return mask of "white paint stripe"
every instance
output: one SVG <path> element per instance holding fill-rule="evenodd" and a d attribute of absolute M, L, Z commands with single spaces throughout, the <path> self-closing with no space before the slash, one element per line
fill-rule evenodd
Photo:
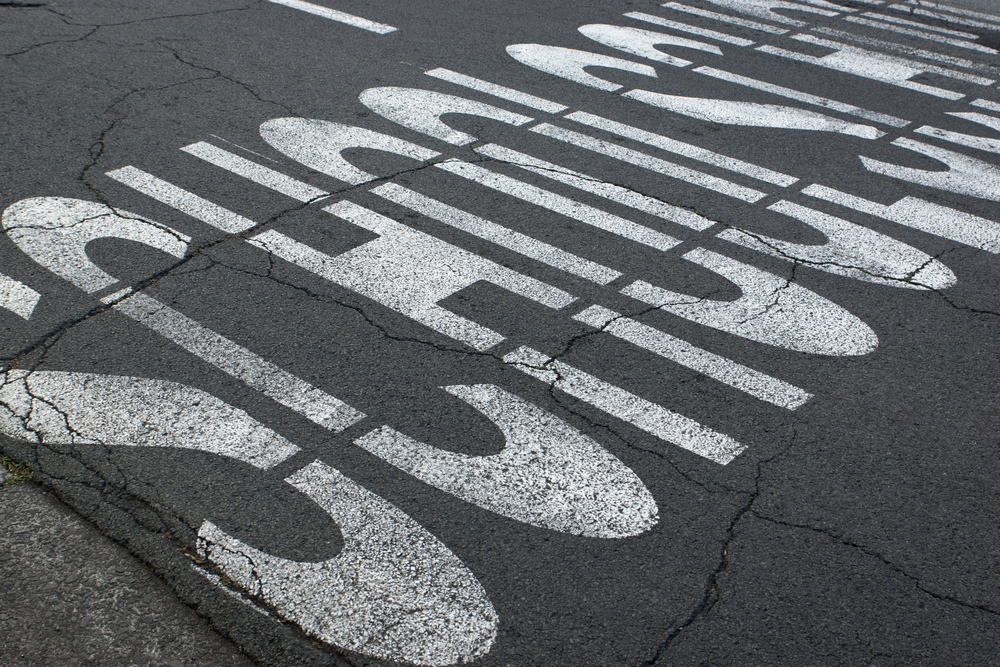
<path fill-rule="evenodd" d="M 611 269 L 497 224 L 425 196 L 393 183 L 388 183 L 372 190 L 374 194 L 456 228 L 548 265 L 603 285 L 607 284 L 620 276 L 621 272 Z"/>
<path fill-rule="evenodd" d="M 669 410 L 523 345 L 504 357 L 504 361 L 517 369 L 644 431 L 710 460 L 725 465 L 741 453 L 746 448 L 730 437 L 715 431 L 689 418 Z"/>
<path fill-rule="evenodd" d="M 912 122 L 892 116 L 872 111 L 837 101 L 769 83 L 717 69 L 705 66 L 694 69 L 693 71 L 718 79 L 785 97 L 791 99 L 863 118 L 872 121 L 900 128 L 910 124 Z"/>
<path fill-rule="evenodd" d="M 907 197 L 891 205 L 884 205 L 817 184 L 813 184 L 803 190 L 804 194 L 841 205 L 915 229 L 974 247 L 995 254 L 1000 254 L 1000 223 L 912 197 Z"/>
<path fill-rule="evenodd" d="M 869 46 L 899 52 L 907 55 L 940 62 L 959 67 L 991 73 L 995 76 L 1000 76 L 1000 68 L 977 63 L 967 59 L 918 48 L 908 45 L 861 36 L 846 32 L 824 27 L 812 28 L 813 32 L 819 33 L 852 41 Z"/>
<path fill-rule="evenodd" d="M 318 460 L 284 480 L 316 502 L 340 528 L 345 546 L 335 558 L 319 562 L 298 562 L 267 554 L 231 536 L 206 519 L 198 531 L 198 553 L 220 567 L 226 575 L 252 596 L 259 597 L 283 618 L 300 626 L 306 633 L 322 641 L 375 658 L 433 667 L 472 662 L 488 653 L 495 639 L 498 617 L 483 588 L 470 570 L 441 542 L 401 510 Z"/>
<path fill-rule="evenodd" d="M 711 0 L 707 1 L 732 11 L 741 12 L 755 17 L 789 25 L 800 27 L 807 25 L 805 22 L 787 17 L 773 10 L 778 9 L 791 9 L 801 12 L 807 12 L 829 17 L 835 16 L 846 9 L 842 6 L 828 3 L 823 0 L 807 0 L 810 4 L 805 4 L 783 0 Z M 820 5 L 827 8 L 822 9 L 816 5 Z M 831 12 L 830 7 L 838 10 Z"/>
<path fill-rule="evenodd" d="M 1000 19 L 993 15 L 956 7 L 944 6 L 938 3 L 927 3 L 921 2 L 916 4 L 932 8 L 940 11 L 930 11 L 911 6 L 896 4 L 890 5 L 889 8 L 898 10 L 913 14 L 941 19 L 950 22 L 973 27 L 987 28 L 994 31 L 1000 29 Z M 983 20 L 978 21 L 965 17 L 973 17 Z"/>
<path fill-rule="evenodd" d="M 506 47 L 507 53 L 516 60 L 532 68 L 584 85 L 611 92 L 619 90 L 621 85 L 586 72 L 586 67 L 614 69 L 657 78 L 656 68 L 645 64 L 592 52 L 540 44 L 517 44 Z M 690 64 L 687 60 L 682 63 Z"/>
<path fill-rule="evenodd" d="M 438 306 L 437 302 L 479 281 L 486 281 L 554 309 L 562 308 L 575 300 L 572 295 L 418 231 L 350 202 L 342 201 L 323 209 L 329 213 L 377 234 L 377 238 L 338 256 L 329 256 L 273 230 L 251 237 L 250 243 L 319 276 L 375 301 L 432 329 L 481 351 L 489 349 L 505 339 L 498 333 Z"/>
<path fill-rule="evenodd" d="M 490 188 L 606 231 L 660 250 L 667 250 L 681 243 L 678 239 L 620 217 L 535 186 L 460 160 L 450 160 L 436 165 L 439 168 Z"/>
<path fill-rule="evenodd" d="M 492 83 L 443 68 L 437 68 L 424 73 L 426 75 L 456 84 L 474 90 L 548 113 L 558 113 L 568 108 L 564 105 L 506 87 Z"/>
<path fill-rule="evenodd" d="M 919 38 L 975 51 L 992 54 L 998 53 L 996 50 L 974 43 L 937 34 L 910 29 L 895 25 L 854 16 L 844 17 L 845 21 Z"/>
<path fill-rule="evenodd" d="M 840 133 L 867 139 L 878 139 L 886 134 L 871 126 L 841 120 L 818 112 L 795 107 L 737 101 L 669 95 L 642 90 L 633 90 L 623 95 L 674 112 L 711 123 L 758 127 L 764 127 Z M 758 179 L 784 186 L 797 182 L 797 178 L 752 165 Z M 742 167 L 744 174 L 748 167 Z"/>
<path fill-rule="evenodd" d="M 763 192 L 750 188 L 634 150 L 572 131 L 546 124 L 540 124 L 531 128 L 531 131 L 638 166 L 738 199 L 749 202 L 756 202 L 767 195 Z"/>
<path fill-rule="evenodd" d="M 240 410 L 201 390 L 175 382 L 148 378 L 61 372 L 14 370 L 0 376 L 0 431 L 10 437 L 31 442 L 62 443 L 98 442 L 108 447 L 156 447 L 196 450 L 232 458 L 261 469 L 269 469 L 300 451 L 298 447 Z"/>
<path fill-rule="evenodd" d="M 587 537 L 619 539 L 644 533 L 658 522 L 656 501 L 636 474 L 590 438 L 552 414 L 492 384 L 447 386 L 443 388 L 485 415 L 504 433 L 504 450 L 489 456 L 471 456 L 426 445 L 385 425 L 355 441 L 357 445 L 428 484 L 485 509 L 534 526 Z"/>
<path fill-rule="evenodd" d="M 111 178 L 135 190 L 207 224 L 230 234 L 237 234 L 255 227 L 257 223 L 150 174 L 130 166 L 105 173 Z"/>
<path fill-rule="evenodd" d="M 982 99 L 978 99 L 970 103 L 971 104 L 978 107 L 983 108 L 994 111 L 1000 113 L 1000 103 L 988 100 Z"/>
<path fill-rule="evenodd" d="M 823 57 L 818 57 L 767 45 L 757 47 L 756 50 L 788 59 L 881 82 L 945 99 L 956 100 L 963 98 L 964 94 L 919 83 L 908 80 L 914 76 L 921 74 L 923 70 L 894 63 L 884 56 L 849 47 Z"/>
<path fill-rule="evenodd" d="M 564 116 L 570 120 L 644 143 L 657 148 L 759 180 L 781 186 L 788 186 L 800 180 L 791 176 L 696 146 L 585 112 L 579 111 Z M 655 93 L 639 90 L 635 90 L 623 95 L 659 107 L 654 97 Z"/>
<path fill-rule="evenodd" d="M 299 0 L 269 0 L 270 2 L 339 22 L 380 34 L 386 34 L 396 31 L 397 28 L 343 12 Z"/>
<path fill-rule="evenodd" d="M 913 131 L 916 133 L 931 136 L 960 145 L 984 151 L 995 153 L 1000 153 L 1000 138 L 985 137 L 955 132 L 931 126 L 923 126 Z M 1000 119 L 994 119 L 984 114 L 951 112 L 947 115 L 962 117 L 970 121 L 985 123 L 975 117 L 988 118 L 996 122 L 988 124 L 1000 132 Z"/>
<path fill-rule="evenodd" d="M 842 50 L 841 60 L 844 56 L 866 60 L 870 63 L 876 61 L 882 63 L 882 67 L 895 65 L 925 72 L 929 72 L 960 80 L 987 86 L 997 82 L 995 80 L 969 74 L 938 66 L 894 56 L 880 54 L 861 49 L 838 42 L 819 38 L 812 35 L 799 34 L 791 37 L 796 40 Z"/>
<path fill-rule="evenodd" d="M 243 177 L 249 180 L 303 202 L 308 202 L 331 194 L 274 170 L 204 142 L 199 142 L 179 149 L 205 161 Z"/>
<path fill-rule="evenodd" d="M 624 16 L 654 24 L 672 28 L 676 30 L 740 46 L 749 46 L 754 44 L 753 41 L 708 29 L 689 25 L 652 15 L 639 12 L 630 12 L 624 14 Z"/>
<path fill-rule="evenodd" d="M 592 306 L 573 318 L 638 346 L 760 399 L 786 409 L 794 410 L 806 403 L 813 395 L 795 386 L 698 347 L 647 325 L 600 306 Z"/>
<path fill-rule="evenodd" d="M 691 61 L 675 57 L 655 47 L 659 45 L 677 46 L 711 53 L 721 56 L 722 52 L 718 46 L 704 42 L 683 37 L 631 27 L 603 24 L 588 24 L 578 28 L 580 33 L 606 46 L 648 59 L 678 67 L 686 67 Z"/>
<path fill-rule="evenodd" d="M 41 296 L 41 294 L 21 282 L 4 275 L 0 274 L 0 307 L 13 313 L 25 320 L 29 320 Z"/>
<path fill-rule="evenodd" d="M 878 20 L 932 31 L 964 38 L 968 40 L 974 40 L 978 39 L 979 35 L 974 33 L 960 31 L 934 26 L 927 23 L 912 21 L 896 17 L 875 12 L 865 12 L 861 15 Z"/>
<path fill-rule="evenodd" d="M 281 369 L 259 356 L 143 293 L 137 293 L 113 305 L 114 309 L 149 327 L 198 357 L 313 422 L 337 433 L 364 418 L 364 414 L 336 398 Z"/>
<path fill-rule="evenodd" d="M 731 24 L 749 28 L 771 34 L 782 35 L 790 32 L 789 30 L 744 19 L 688 6 L 675 2 L 668 2 L 661 5 L 663 7 L 704 17 Z"/>
<path fill-rule="evenodd" d="M 493 144 L 488 144 L 475 149 L 479 153 L 524 169 L 624 205 L 700 231 L 707 229 L 716 223 L 692 211 L 657 200 L 621 186 L 601 181 L 594 177 L 506 148 Z"/>

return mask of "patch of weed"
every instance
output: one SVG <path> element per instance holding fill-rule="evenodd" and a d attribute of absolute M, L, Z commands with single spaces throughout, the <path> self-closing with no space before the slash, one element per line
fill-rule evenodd
<path fill-rule="evenodd" d="M 11 477 L 5 482 L 3 486 L 8 486 L 19 483 L 32 481 L 34 477 L 30 464 L 16 462 L 8 457 L 4 456 L 0 458 L 0 464 L 10 473 Z"/>

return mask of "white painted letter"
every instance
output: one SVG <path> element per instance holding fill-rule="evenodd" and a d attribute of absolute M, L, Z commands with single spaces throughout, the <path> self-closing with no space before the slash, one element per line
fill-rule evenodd
<path fill-rule="evenodd" d="M 518 44 L 506 47 L 507 53 L 520 62 L 536 69 L 579 83 L 607 91 L 618 91 L 622 86 L 587 73 L 583 68 L 591 66 L 617 69 L 653 77 L 657 76 L 655 69 L 651 66 L 609 56 L 573 49 L 535 44 Z"/>
<path fill-rule="evenodd" d="M 392 136 L 379 133 L 366 129 L 327 121 L 295 118 L 278 118 L 266 122 L 259 127 L 262 138 L 274 148 L 304 165 L 354 186 L 377 178 L 353 165 L 340 155 L 343 150 L 351 148 L 368 148 L 389 152 L 422 161 L 437 157 L 439 153 Z"/>
<path fill-rule="evenodd" d="M 710 301 L 680 294 L 657 287 L 643 281 L 637 281 L 623 289 L 622 293 L 697 323 L 762 343 L 808 353 L 841 356 L 864 355 L 874 350 L 879 342 L 875 333 L 862 321 L 841 307 L 809 290 L 765 271 L 698 247 L 682 257 L 721 275 L 739 286 L 744 295 L 733 301 Z"/>
<path fill-rule="evenodd" d="M 484 414 L 503 431 L 507 444 L 501 453 L 489 456 L 469 456 L 432 447 L 385 426 L 354 441 L 357 445 L 426 483 L 476 505 L 510 518 L 536 526 L 587 537 L 618 538 L 641 534 L 657 523 L 658 511 L 654 499 L 635 473 L 591 439 L 557 417 L 494 385 L 457 385 L 443 388 Z"/>
<path fill-rule="evenodd" d="M 936 188 L 959 194 L 1000 201 L 1000 169 L 990 163 L 958 153 L 903 137 L 895 140 L 891 144 L 926 155 L 945 163 L 950 169 L 943 171 L 931 171 L 900 166 L 879 161 L 861 156 L 862 163 L 869 171 L 913 183 Z"/>
<path fill-rule="evenodd" d="M 403 126 L 456 145 L 463 145 L 476 141 L 476 137 L 451 128 L 439 119 L 443 114 L 456 113 L 488 118 L 516 126 L 520 126 L 532 121 L 531 117 L 515 113 L 490 105 L 451 95 L 419 89 L 393 87 L 368 88 L 358 97 L 362 103 L 380 115 Z"/>
<path fill-rule="evenodd" d="M 448 548 L 401 510 L 342 475 L 339 471 L 316 461 L 285 480 L 317 503 L 341 528 L 345 547 L 335 558 L 320 562 L 295 562 L 259 551 L 224 532 L 206 520 L 199 530 L 199 551 L 250 594 L 259 597 L 312 636 L 347 649 L 378 658 L 437 667 L 471 661 L 488 653 L 496 636 L 497 614 L 476 577 Z"/>
<path fill-rule="evenodd" d="M 584 35 L 607 46 L 652 60 L 680 67 L 688 66 L 692 62 L 661 52 L 654 47 L 658 44 L 664 44 L 685 47 L 722 55 L 721 49 L 717 46 L 694 40 L 636 28 L 602 24 L 583 25 L 578 30 Z"/>

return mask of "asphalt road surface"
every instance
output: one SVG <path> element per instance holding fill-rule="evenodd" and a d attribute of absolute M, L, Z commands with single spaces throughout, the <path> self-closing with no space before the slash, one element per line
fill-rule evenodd
<path fill-rule="evenodd" d="M 1000 437 L 1000 17 L 916 0 L 736 0 L 523 2 L 188 1 L 167 2 L 0 2 L 2 200 L 0 450 L 31 467 L 54 494 L 136 555 L 250 656 L 264 665 L 989 665 L 1000 652 Z"/>

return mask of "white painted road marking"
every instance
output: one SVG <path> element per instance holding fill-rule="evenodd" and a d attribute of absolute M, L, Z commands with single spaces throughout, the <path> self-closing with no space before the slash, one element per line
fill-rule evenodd
<path fill-rule="evenodd" d="M 593 306 L 578 314 L 573 318 L 638 346 L 742 391 L 759 399 L 790 410 L 795 410 L 811 398 L 812 394 L 790 384 L 703 349 L 642 323 L 600 306 Z"/>
<path fill-rule="evenodd" d="M 683 257 L 721 275 L 736 284 L 742 290 L 742 296 L 734 301 L 716 301 L 691 297 L 654 286 L 644 281 L 636 281 L 622 290 L 623 294 L 695 322 L 758 342 L 808 353 L 841 356 L 863 355 L 872 352 L 879 345 L 876 335 L 864 322 L 840 306 L 801 286 L 762 270 L 702 248 L 687 252 Z"/>
<path fill-rule="evenodd" d="M 439 168 L 490 188 L 566 216 L 597 228 L 659 250 L 667 250 L 679 244 L 679 240 L 670 236 L 623 218 L 543 189 L 489 170 L 474 164 L 457 160 L 450 160 L 436 165 Z"/>
<path fill-rule="evenodd" d="M 842 192 L 814 183 L 803 190 L 804 194 L 822 199 L 928 233 L 952 240 L 995 254 L 1000 254 L 1000 224 L 984 218 L 912 197 L 906 197 L 891 205 L 885 205 Z"/>
<path fill-rule="evenodd" d="M 724 33 L 708 29 L 690 25 L 656 16 L 640 12 L 631 12 L 623 14 L 626 17 L 654 24 L 672 28 L 676 30 L 740 46 L 749 46 L 754 44 L 754 41 L 745 39 Z"/>
<path fill-rule="evenodd" d="M 510 229 L 425 196 L 393 183 L 388 183 L 372 190 L 373 193 L 439 221 L 556 268 L 604 285 L 621 276 L 620 272 L 583 258 Z"/>
<path fill-rule="evenodd" d="M 291 8 L 373 32 L 384 35 L 396 31 L 397 28 L 384 24 L 376 22 L 343 12 L 300 0 L 267 0 L 270 2 Z"/>
<path fill-rule="evenodd" d="M 716 223 L 694 212 L 639 193 L 633 190 L 615 184 L 602 181 L 594 177 L 494 144 L 487 144 L 475 149 L 477 153 L 514 165 L 531 172 L 627 206 L 700 231 L 707 229 Z"/>
<path fill-rule="evenodd" d="M 199 142 L 180 149 L 209 163 L 237 174 L 249 180 L 286 195 L 299 201 L 308 202 L 332 194 L 225 150 L 204 142 Z"/>
<path fill-rule="evenodd" d="M 728 436 L 717 432 L 689 418 L 669 410 L 523 345 L 504 357 L 504 361 L 513 367 L 640 429 L 657 437 L 722 465 L 726 465 L 746 448 Z"/>
<path fill-rule="evenodd" d="M 115 304 L 115 309 L 162 335 L 186 350 L 311 421 L 334 432 L 338 432 L 363 419 L 365 415 L 337 398 L 285 371 L 254 353 L 224 337 L 160 302 L 142 293 L 136 293 Z"/>
<path fill-rule="evenodd" d="M 463 250 L 350 202 L 343 201 L 325 208 L 329 213 L 377 234 L 378 238 L 337 256 L 326 255 L 271 229 L 251 238 L 249 242 L 281 258 L 377 302 L 443 334 L 481 351 L 490 349 L 505 338 L 498 333 L 438 306 L 437 302 L 477 281 L 484 280 L 551 308 L 562 308 L 576 299 L 568 293 Z"/>
<path fill-rule="evenodd" d="M 827 238 L 827 243 L 820 245 L 799 244 L 733 228 L 724 230 L 717 237 L 776 257 L 803 262 L 816 269 L 858 280 L 896 287 L 943 290 L 956 284 L 957 279 L 948 267 L 925 253 L 890 237 L 852 222 L 783 200 L 767 207 L 772 211 L 795 218 L 822 232 Z"/>
<path fill-rule="evenodd" d="M 318 460 L 285 480 L 318 504 L 340 526 L 345 546 L 335 558 L 320 562 L 296 562 L 264 553 L 227 534 L 207 520 L 199 529 L 199 552 L 216 564 L 244 590 L 275 608 L 278 614 L 320 640 L 374 657 L 437 667 L 472 661 L 488 652 L 496 637 L 497 614 L 478 580 L 447 547 L 404 512 Z"/>
<path fill-rule="evenodd" d="M 25 320 L 29 320 L 41 296 L 38 292 L 21 282 L 0 274 L 0 307 L 14 313 Z"/>
<path fill-rule="evenodd" d="M 565 105 L 560 104 L 506 87 L 491 83 L 444 68 L 437 68 L 425 72 L 426 75 L 503 99 L 549 113 L 558 113 L 566 109 Z"/>
<path fill-rule="evenodd" d="M 357 445 L 428 484 L 491 511 L 535 526 L 586 537 L 623 538 L 644 533 L 659 521 L 656 503 L 639 477 L 597 443 L 557 417 L 494 385 L 457 385 L 443 388 L 486 415 L 505 435 L 505 447 L 500 453 L 487 456 L 471 456 L 431 447 L 385 425 L 354 441 Z"/>
<path fill-rule="evenodd" d="M 689 6 L 675 2 L 668 2 L 661 5 L 663 7 L 690 14 L 700 16 L 722 22 L 776 35 L 782 35 L 790 32 L 788 29 L 780 28 L 761 23 Z"/>
<path fill-rule="evenodd" d="M 240 410 L 203 391 L 175 382 L 144 378 L 62 372 L 12 370 L 0 376 L 0 431 L 9 437 L 36 443 L 99 443 L 108 447 L 167 447 L 197 450 L 233 458 L 262 469 L 269 469 L 300 451 L 298 447 Z"/>

